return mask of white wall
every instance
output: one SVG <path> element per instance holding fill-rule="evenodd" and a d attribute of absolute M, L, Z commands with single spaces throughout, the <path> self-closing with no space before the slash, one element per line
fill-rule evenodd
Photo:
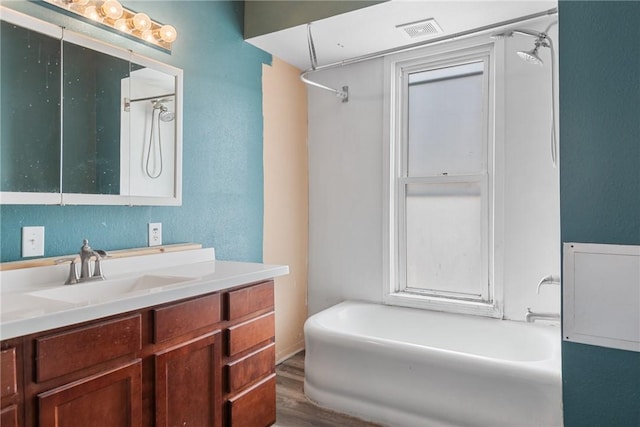
<path fill-rule="evenodd" d="M 382 98 L 383 80 L 382 59 L 313 75 L 313 78 L 335 87 L 349 85 L 350 97 L 348 103 L 343 103 L 330 93 L 312 88 L 308 91 L 309 143 L 309 315 L 345 299 L 381 301 L 382 257 L 382 127 L 383 111 Z"/>
<path fill-rule="evenodd" d="M 376 59 L 313 74 L 312 79 L 333 87 L 349 86 L 350 98 L 344 105 L 330 93 L 309 87 L 309 187 L 310 191 L 309 262 L 309 315 L 346 299 L 382 302 L 383 160 L 383 59 Z M 560 273 L 559 192 L 558 170 L 551 165 L 549 142 L 551 123 L 550 53 L 548 49 L 540 51 L 546 66 L 540 67 L 522 62 L 514 52 L 533 48 L 533 39 L 521 36 L 505 40 L 505 67 L 505 148 L 506 180 L 505 184 L 504 303 L 505 317 L 522 320 L 528 306 L 535 311 L 560 311 L 560 287 L 544 288 L 536 296 L 536 285 L 543 276 Z M 539 20 L 519 28 L 544 30 L 551 20 Z M 556 42 L 557 26 L 550 33 Z"/>

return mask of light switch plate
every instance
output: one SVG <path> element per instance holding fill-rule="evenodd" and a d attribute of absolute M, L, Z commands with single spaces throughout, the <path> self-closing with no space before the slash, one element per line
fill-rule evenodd
<path fill-rule="evenodd" d="M 44 234 L 45 226 L 27 226 L 22 228 L 22 257 L 29 257 L 44 256 Z"/>
<path fill-rule="evenodd" d="M 158 246 L 162 245 L 162 223 L 148 223 L 148 244 L 150 247 L 154 246 Z"/>

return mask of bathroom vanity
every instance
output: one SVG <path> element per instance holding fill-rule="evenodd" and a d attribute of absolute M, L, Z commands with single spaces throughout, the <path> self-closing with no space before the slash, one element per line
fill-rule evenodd
<path fill-rule="evenodd" d="M 3 317 L 3 338 L 1 350 L 1 423 L 2 427 L 17 426 L 183 426 L 268 426 L 275 423 L 275 352 L 274 281 L 267 278 L 287 274 L 288 267 L 246 263 L 212 261 L 164 268 L 165 272 L 193 272 L 194 280 L 170 286 L 153 287 L 125 296 L 87 303 L 75 303 L 73 307 L 44 309 L 41 324 L 70 323 L 63 326 L 38 330 L 33 316 L 8 322 L 9 334 L 16 333 L 22 328 L 33 331 L 24 335 L 5 338 Z M 68 292 L 73 294 L 75 285 L 68 285 Z"/>

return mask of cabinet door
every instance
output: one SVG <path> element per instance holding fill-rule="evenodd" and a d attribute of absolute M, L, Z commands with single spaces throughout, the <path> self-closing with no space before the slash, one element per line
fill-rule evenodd
<path fill-rule="evenodd" d="M 3 401 L 7 398 L 13 397 L 18 393 L 17 378 L 17 357 L 15 348 L 8 348 L 0 352 L 0 397 Z"/>
<path fill-rule="evenodd" d="M 5 427 L 19 427 L 18 418 L 18 409 L 17 405 L 12 405 L 4 408 L 0 411 L 0 426 Z"/>
<path fill-rule="evenodd" d="M 141 361 L 139 359 L 124 366 L 65 385 L 38 395 L 39 405 L 39 427 L 76 427 L 81 426 L 104 427 L 137 427 L 142 425 Z"/>
<path fill-rule="evenodd" d="M 155 354 L 156 396 L 156 427 L 176 426 L 217 427 L 221 426 L 222 418 L 220 358 L 221 358 L 220 341 L 220 332 L 216 331 Z"/>

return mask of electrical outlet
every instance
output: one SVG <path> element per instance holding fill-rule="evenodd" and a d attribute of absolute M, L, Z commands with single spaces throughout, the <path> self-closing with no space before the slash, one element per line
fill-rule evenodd
<path fill-rule="evenodd" d="M 29 226 L 25 227 L 22 227 L 22 257 L 29 257 L 44 256 L 44 226 Z"/>
<path fill-rule="evenodd" d="M 162 245 L 162 223 L 148 223 L 148 244 L 151 248 L 151 246 L 158 246 Z"/>

